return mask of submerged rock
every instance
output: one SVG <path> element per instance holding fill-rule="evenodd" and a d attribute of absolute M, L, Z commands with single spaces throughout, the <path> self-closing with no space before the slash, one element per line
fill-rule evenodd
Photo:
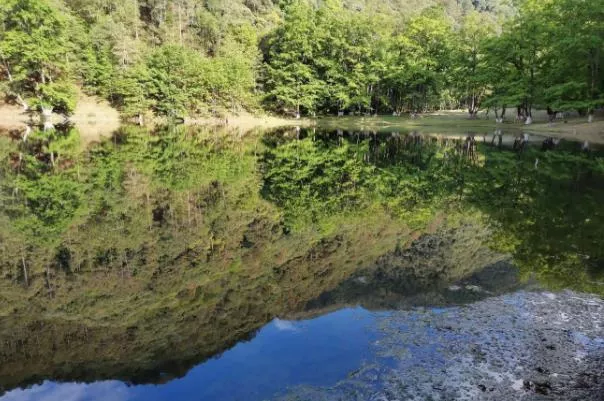
<path fill-rule="evenodd" d="M 604 393 L 604 301 L 598 297 L 568 292 L 554 294 L 539 292 L 520 292 L 513 294 L 487 299 L 468 306 L 449 308 L 421 308 L 409 311 L 400 311 L 390 314 L 381 321 L 382 339 L 375 344 L 379 356 L 375 362 L 364 367 L 333 388 L 297 388 L 292 399 L 351 400 L 557 400 L 603 400 Z"/>

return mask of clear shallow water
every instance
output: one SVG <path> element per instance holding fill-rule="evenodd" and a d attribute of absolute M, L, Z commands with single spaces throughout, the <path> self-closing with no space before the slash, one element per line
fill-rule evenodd
<path fill-rule="evenodd" d="M 109 141 L 83 149 L 75 145 L 78 132 L 57 133 L 51 140 L 34 136 L 29 144 L 2 142 L 5 163 L 2 172 L 2 252 L 0 375 L 1 400 L 220 400 L 409 399 L 535 399 L 546 394 L 554 399 L 593 399 L 601 373 L 601 297 L 603 290 L 604 165 L 598 149 L 583 152 L 580 144 L 568 142 L 544 152 L 541 137 L 513 150 L 513 137 L 497 142 L 399 132 L 387 134 L 293 129 L 239 137 L 224 132 L 167 128 L 151 132 L 129 127 L 116 133 Z M 15 151 L 27 156 L 16 162 Z M 585 383 L 580 389 L 570 383 Z"/>
<path fill-rule="evenodd" d="M 604 302 L 599 298 L 572 293 L 522 292 L 487 299 L 465 306 L 439 307 L 420 307 L 398 312 L 370 312 L 362 308 L 348 308 L 310 320 L 288 321 L 277 319 L 259 331 L 253 340 L 241 343 L 219 356 L 192 369 L 182 378 L 156 385 L 131 385 L 118 381 L 102 381 L 88 384 L 45 382 L 27 389 L 8 392 L 2 399 L 10 401 L 99 400 L 133 401 L 144 400 L 257 400 L 280 399 L 334 400 L 339 399 L 364 400 L 397 395 L 412 399 L 539 399 L 539 394 L 566 399 L 598 399 L 604 347 L 604 330 L 597 322 L 604 312 Z M 578 378 L 584 381 L 579 385 L 575 384 Z"/>
<path fill-rule="evenodd" d="M 267 400 L 291 386 L 304 385 L 327 386 L 332 385 L 363 364 L 375 358 L 371 345 L 378 337 L 374 321 L 387 313 L 372 313 L 360 308 L 341 310 L 328 315 L 305 321 L 289 321 L 277 319 L 261 329 L 251 341 L 240 343 L 216 357 L 190 370 L 185 377 L 160 385 L 147 385 L 129 386 L 121 382 L 109 381 L 87 384 L 62 384 L 47 382 L 25 391 L 16 390 L 5 395 L 3 400 L 151 400 L 177 399 L 182 400 Z"/>

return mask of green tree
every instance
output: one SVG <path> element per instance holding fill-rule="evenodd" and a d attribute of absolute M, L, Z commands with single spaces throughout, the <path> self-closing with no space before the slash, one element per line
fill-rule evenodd
<path fill-rule="evenodd" d="M 70 50 L 68 30 L 70 26 L 67 17 L 52 7 L 44 0 L 7 0 L 0 5 L 0 58 L 7 81 L 3 89 L 24 107 L 53 108 L 59 112 L 68 114 L 73 111 L 75 104 L 75 92 L 70 78 L 71 68 L 70 60 L 73 56 Z"/>
<path fill-rule="evenodd" d="M 113 104 L 117 106 L 126 117 L 132 117 L 137 116 L 141 121 L 143 114 L 156 103 L 149 97 L 151 81 L 150 71 L 145 63 L 140 62 L 134 65 L 121 67 L 117 69 L 111 79 L 110 94 L 110 98 Z"/>
<path fill-rule="evenodd" d="M 557 110 L 577 110 L 582 113 L 592 113 L 595 108 L 604 104 L 604 75 L 601 67 L 604 63 L 604 8 L 600 1 L 557 0 L 548 4 L 543 13 L 547 26 L 548 35 L 544 37 L 547 45 L 546 65 L 547 73 L 544 82 L 544 95 L 546 103 Z"/>
<path fill-rule="evenodd" d="M 451 21 L 440 8 L 432 8 L 409 21 L 402 33 L 394 38 L 392 51 L 396 56 L 389 75 L 390 85 L 397 93 L 395 97 L 404 105 L 406 109 L 418 112 L 429 110 L 439 106 L 441 93 L 447 87 L 450 80 L 452 71 L 453 29 Z"/>
<path fill-rule="evenodd" d="M 313 67 L 315 36 L 316 29 L 313 9 L 308 3 L 302 0 L 295 0 L 285 10 L 285 16 L 283 24 L 274 31 L 267 40 L 265 52 L 266 67 L 264 83 L 266 92 L 266 99 L 270 102 L 274 102 L 276 109 L 283 111 L 293 111 L 299 115 L 303 111 L 311 113 L 316 110 L 316 105 L 324 86 Z"/>
<path fill-rule="evenodd" d="M 484 16 L 473 10 L 465 16 L 458 34 L 457 41 L 454 52 L 454 84 L 458 88 L 461 99 L 465 101 L 470 118 L 476 118 L 478 112 L 486 94 L 490 83 L 489 79 L 488 68 L 486 64 L 488 60 L 485 56 L 487 40 L 495 34 L 495 24 Z"/>
<path fill-rule="evenodd" d="M 530 0 L 525 2 L 520 15 L 511 23 L 506 25 L 502 34 L 488 45 L 490 53 L 487 59 L 489 65 L 493 96 L 489 100 L 489 104 L 511 105 L 516 107 L 519 117 L 525 118 L 528 125 L 532 122 L 532 111 L 534 106 L 540 104 L 543 100 L 543 80 L 546 74 L 544 67 L 545 46 L 547 33 L 545 23 L 543 19 L 543 3 L 535 0 Z M 498 68 L 500 73 L 495 73 Z"/>

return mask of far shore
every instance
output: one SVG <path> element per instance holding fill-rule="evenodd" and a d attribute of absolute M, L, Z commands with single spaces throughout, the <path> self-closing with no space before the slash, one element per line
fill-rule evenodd
<path fill-rule="evenodd" d="M 266 115 L 241 114 L 239 115 L 230 115 L 220 118 L 215 117 L 205 118 L 185 118 L 185 125 L 216 126 L 222 126 L 239 129 L 240 131 L 247 132 L 257 128 L 263 128 L 267 129 L 285 127 L 305 127 L 315 125 L 315 120 L 306 118 L 298 119 L 285 118 L 276 116 Z"/>
<path fill-rule="evenodd" d="M 224 127 L 237 130 L 241 133 L 246 133 L 256 129 L 273 129 L 281 127 L 306 127 L 315 125 L 331 129 L 387 131 L 406 130 L 426 131 L 433 134 L 442 133 L 478 131 L 482 133 L 497 130 L 525 132 L 539 135 L 570 139 L 577 141 L 586 141 L 596 144 L 604 144 L 604 116 L 597 116 L 594 122 L 588 123 L 585 118 L 572 118 L 564 122 L 546 123 L 542 117 L 530 126 L 508 120 L 503 124 L 498 124 L 491 118 L 468 119 L 464 111 L 442 111 L 423 115 L 419 118 L 395 117 L 380 115 L 373 117 L 330 117 L 294 119 L 270 115 L 258 115 L 246 113 L 216 117 L 184 118 L 185 125 L 192 125 Z M 75 114 L 68 119 L 80 130 L 84 142 L 98 141 L 101 137 L 110 135 L 123 124 L 118 111 L 110 106 L 107 102 L 81 94 Z M 20 107 L 4 104 L 0 106 L 0 132 L 15 129 L 24 129 L 31 119 Z M 160 124 L 165 120 L 158 118 L 149 120 L 151 126 Z M 56 124 L 65 120 L 59 115 L 53 115 L 52 122 Z"/>

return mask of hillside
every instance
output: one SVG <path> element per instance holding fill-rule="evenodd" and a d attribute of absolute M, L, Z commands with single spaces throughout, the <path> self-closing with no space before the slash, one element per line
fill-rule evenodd
<path fill-rule="evenodd" d="M 256 113 L 268 111 L 291 116 L 352 114 L 356 115 L 418 113 L 447 109 L 467 109 L 470 118 L 476 118 L 479 110 L 492 109 L 498 120 L 506 119 L 506 110 L 515 110 L 516 118 L 531 124 L 533 109 L 548 110 L 551 116 L 571 111 L 590 116 L 604 104 L 604 77 L 600 67 L 604 62 L 604 10 L 599 0 L 556 0 L 546 3 L 534 0 L 382 0 L 378 1 L 358 0 L 226 0 L 133 0 L 125 2 L 114 0 L 7 0 L 0 7 L 0 52 L 2 56 L 0 89 L 8 101 L 36 112 L 54 111 L 68 116 L 75 110 L 79 90 L 107 99 L 123 116 L 141 119 L 148 112 L 161 117 L 219 117 L 244 112 Z"/>

